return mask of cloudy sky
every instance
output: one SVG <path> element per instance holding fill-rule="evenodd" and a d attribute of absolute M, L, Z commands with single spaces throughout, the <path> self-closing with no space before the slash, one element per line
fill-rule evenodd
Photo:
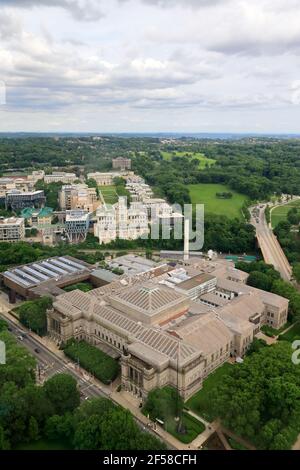
<path fill-rule="evenodd" d="M 0 104 L 0 131 L 157 132 L 265 132 L 300 133 L 300 0 L 0 0 L 0 102 L 6 89 L 6 104 Z"/>

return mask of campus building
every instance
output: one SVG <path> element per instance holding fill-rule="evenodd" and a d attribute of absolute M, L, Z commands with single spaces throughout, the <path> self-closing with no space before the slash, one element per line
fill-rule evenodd
<path fill-rule="evenodd" d="M 16 217 L 6 218 L 0 217 L 0 242 L 10 242 L 10 243 L 22 241 L 25 237 L 25 224 L 23 218 L 14 218 Z"/>
<path fill-rule="evenodd" d="M 136 207 L 132 204 L 127 208 L 127 197 L 120 197 L 118 203 L 109 207 L 105 205 L 99 208 L 96 213 L 96 222 L 94 225 L 94 234 L 99 240 L 99 244 L 105 244 L 115 240 L 118 238 L 126 240 L 133 240 L 141 237 L 149 233 L 147 212 L 140 206 Z"/>
<path fill-rule="evenodd" d="M 28 175 L 27 179 L 30 181 L 32 181 L 34 185 L 37 181 L 42 180 L 44 180 L 45 173 L 44 170 L 34 170 L 31 175 Z"/>
<path fill-rule="evenodd" d="M 6 209 L 17 210 L 27 208 L 25 207 L 40 208 L 45 206 L 46 198 L 43 190 L 36 191 L 32 191 L 28 192 L 14 189 L 16 190 L 11 190 L 6 193 L 5 201 L 5 205 Z"/>
<path fill-rule="evenodd" d="M 47 184 L 60 182 L 66 184 L 75 182 L 78 179 L 75 173 L 58 172 L 54 172 L 50 175 L 44 175 L 44 182 Z"/>
<path fill-rule="evenodd" d="M 96 188 L 90 188 L 85 184 L 74 184 L 72 185 L 64 185 L 59 192 L 59 205 L 62 211 L 67 210 L 81 209 L 89 212 L 93 212 L 96 210 L 100 203 L 98 200 Z"/>
<path fill-rule="evenodd" d="M 88 173 L 87 178 L 90 179 L 94 179 L 99 186 L 109 186 L 113 184 L 113 181 L 115 177 L 117 177 L 121 176 L 120 173 L 113 173 L 109 172 L 105 173 L 97 172 L 91 172 L 93 173 Z"/>
<path fill-rule="evenodd" d="M 120 171 L 130 170 L 131 168 L 131 159 L 127 158 L 119 157 L 112 160 L 112 166 L 114 170 L 122 170 Z"/>
<path fill-rule="evenodd" d="M 125 274 L 103 287 L 98 288 L 86 293 L 79 291 L 58 295 L 47 315 L 49 335 L 59 344 L 73 337 L 86 340 L 97 347 L 109 346 L 115 353 L 119 353 L 122 373 L 121 378 L 122 388 L 144 399 L 153 388 L 171 385 L 178 389 L 183 399 L 187 399 L 202 387 L 203 380 L 231 357 L 243 357 L 254 338 L 264 324 L 269 324 L 278 329 L 287 321 L 288 307 L 288 300 L 280 296 L 247 286 L 241 279 L 245 276 L 239 274 L 228 261 L 212 262 L 197 259 L 176 264 L 163 263 L 132 275 Z"/>
<path fill-rule="evenodd" d="M 32 299 L 44 296 L 49 296 L 54 299 L 56 296 L 64 293 L 63 288 L 73 284 L 91 279 L 94 267 L 78 259 L 68 256 L 62 256 L 47 259 L 9 269 L 0 275 L 1 282 L 9 292 L 10 302 L 15 303 L 17 296 L 23 299 Z M 96 281 L 94 285 L 100 285 Z"/>
<path fill-rule="evenodd" d="M 10 177 L 1 177 L 0 180 L 0 198 L 5 198 L 7 193 L 8 192 L 12 190 L 18 190 L 23 192 L 27 192 L 32 191 L 34 187 L 34 183 L 26 178 L 14 177 L 16 178 Z"/>
<path fill-rule="evenodd" d="M 144 202 L 144 200 L 147 200 L 153 197 L 153 192 L 150 186 L 147 184 L 143 182 L 131 182 L 127 181 L 126 186 L 126 188 L 129 192 L 131 196 L 131 200 L 134 202 Z"/>
<path fill-rule="evenodd" d="M 43 207 L 42 209 L 26 208 L 22 210 L 21 215 L 26 221 L 27 222 L 29 226 L 35 226 L 33 227 L 51 225 L 51 224 L 53 217 L 53 209 L 48 207 Z"/>
<path fill-rule="evenodd" d="M 66 211 L 65 230 L 66 235 L 70 243 L 75 244 L 80 243 L 85 241 L 89 230 L 91 215 L 88 211 L 77 209 L 79 210 L 74 210 Z"/>

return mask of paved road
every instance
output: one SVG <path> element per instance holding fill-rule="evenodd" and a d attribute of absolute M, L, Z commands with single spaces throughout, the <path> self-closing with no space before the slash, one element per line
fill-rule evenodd
<path fill-rule="evenodd" d="M 281 275 L 284 280 L 290 282 L 292 275 L 292 269 L 277 239 L 273 233 L 266 220 L 265 213 L 266 205 L 260 205 L 259 208 L 259 216 L 251 216 L 251 223 L 255 226 L 257 239 L 264 258 L 265 262 L 273 265 L 275 269 L 279 271 Z"/>

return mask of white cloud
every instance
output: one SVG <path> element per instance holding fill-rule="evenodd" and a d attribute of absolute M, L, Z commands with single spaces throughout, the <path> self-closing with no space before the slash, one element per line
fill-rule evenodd
<path fill-rule="evenodd" d="M 118 0 L 107 2 L 88 0 L 4 1 L 0 3 L 0 80 L 5 81 L 7 92 L 7 105 L 1 108 L 1 113 L 6 112 L 10 119 L 4 119 L 2 125 L 17 128 L 18 123 L 24 123 L 24 114 L 29 117 L 26 125 L 55 126 L 60 122 L 72 130 L 84 120 L 86 128 L 94 126 L 96 121 L 102 127 L 122 130 L 122 126 L 154 126 L 165 130 L 169 126 L 206 126 L 205 114 L 209 116 L 210 127 L 215 122 L 216 131 L 222 124 L 252 128 L 278 126 L 284 113 L 286 126 L 295 124 L 300 101 L 299 96 L 300 7 L 297 1 L 287 0 L 284 10 L 280 0 L 259 0 L 198 1 L 162 0 Z M 77 18 L 84 20 L 96 20 L 89 23 L 78 23 Z M 57 7 L 63 7 L 69 14 L 63 14 Z M 56 120 L 49 119 L 55 110 Z M 224 113 L 232 116 L 224 121 Z M 41 117 L 40 121 L 34 117 L 38 112 Z M 65 118 L 68 112 L 74 120 Z"/>

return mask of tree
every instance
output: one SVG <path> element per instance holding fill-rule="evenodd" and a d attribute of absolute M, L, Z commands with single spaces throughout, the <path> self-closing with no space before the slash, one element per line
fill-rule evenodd
<path fill-rule="evenodd" d="M 92 415 L 85 421 L 78 424 L 76 428 L 73 442 L 76 449 L 83 450 L 98 450 L 101 448 L 102 440 L 102 436 L 101 421 L 102 421 L 98 415 Z M 111 449 L 113 449 L 113 445 L 111 445 Z"/>
<path fill-rule="evenodd" d="M 300 422 L 299 418 L 300 406 L 300 368 L 291 361 L 291 348 L 289 343 L 282 341 L 271 346 L 262 348 L 246 357 L 243 364 L 237 365 L 230 370 L 228 374 L 215 390 L 211 398 L 214 402 L 218 413 L 225 425 L 231 429 L 234 429 L 236 433 L 249 439 L 260 449 L 284 448 L 289 450 L 300 430 Z M 283 436 L 278 437 L 279 430 Z"/>
<path fill-rule="evenodd" d="M 36 420 L 32 415 L 29 420 L 28 429 L 28 438 L 29 442 L 33 441 L 37 441 L 39 438 L 39 429 L 38 424 Z"/>
<path fill-rule="evenodd" d="M 45 434 L 47 439 L 55 441 L 59 440 L 60 441 L 66 441 L 70 442 L 73 440 L 74 430 L 74 419 L 73 414 L 67 413 L 61 416 L 57 415 L 53 415 L 48 418 L 46 422 L 45 429 Z"/>
<path fill-rule="evenodd" d="M 80 400 L 80 395 L 75 378 L 67 374 L 57 374 L 52 377 L 45 382 L 44 387 L 45 392 L 47 397 L 52 404 L 54 408 L 54 412 L 59 415 L 62 415 L 68 411 L 72 411 L 79 406 Z"/>
<path fill-rule="evenodd" d="M 5 433 L 3 428 L 0 424 L 0 450 L 8 450 L 10 446 L 9 447 L 9 442 L 7 440 L 5 436 Z"/>
<path fill-rule="evenodd" d="M 139 449 L 152 450 L 165 449 L 165 445 L 147 433 L 141 432 L 134 420 L 130 412 L 114 405 L 108 399 L 100 398 L 83 402 L 74 415 L 74 435 L 73 444 L 76 449 L 101 450 L 135 450 Z"/>
<path fill-rule="evenodd" d="M 8 328 L 8 323 L 4 320 L 1 318 L 0 319 L 0 332 L 2 331 L 6 331 Z"/>
<path fill-rule="evenodd" d="M 164 421 L 168 420 L 170 417 L 174 418 L 178 416 L 181 416 L 183 408 L 183 401 L 175 388 L 167 386 L 161 389 L 155 389 L 149 392 L 146 402 L 143 409 L 143 413 L 150 416 L 150 418 L 154 420 L 158 418 Z"/>
<path fill-rule="evenodd" d="M 98 185 L 95 179 L 91 178 L 90 180 L 89 178 L 86 182 L 86 184 L 87 184 L 89 188 L 96 188 L 97 190 L 98 186 Z"/>
<path fill-rule="evenodd" d="M 17 308 L 19 315 L 20 322 L 28 328 L 29 328 L 41 336 L 46 334 L 47 330 L 47 317 L 46 313 L 48 309 L 52 306 L 52 299 L 49 297 L 43 297 L 38 299 L 31 301 L 26 302 Z"/>
<path fill-rule="evenodd" d="M 247 281 L 247 284 L 253 287 L 255 287 L 262 290 L 269 291 L 271 290 L 273 282 L 273 279 L 266 274 L 258 271 L 254 271 L 250 273 L 250 274 Z"/>
<path fill-rule="evenodd" d="M 292 225 L 299 225 L 300 221 L 300 214 L 298 211 L 296 207 L 294 208 L 293 208 L 289 211 L 287 216 L 288 222 Z"/>
<path fill-rule="evenodd" d="M 300 263 L 295 263 L 293 266 L 293 276 L 297 281 L 299 284 L 300 280 Z"/>
<path fill-rule="evenodd" d="M 115 408 L 109 412 L 106 419 L 101 423 L 101 450 L 134 450 L 136 445 L 135 439 L 140 432 L 134 420 L 132 415 L 128 410 L 124 410 L 120 408 Z"/>
<path fill-rule="evenodd" d="M 0 339 L 5 343 L 6 349 L 6 364 L 0 367 L 0 390 L 7 383 L 12 383 L 21 388 L 34 381 L 35 379 L 35 373 L 36 361 L 27 350 L 18 344 L 13 336 L 7 331 L 2 331 L 0 334 Z"/>

